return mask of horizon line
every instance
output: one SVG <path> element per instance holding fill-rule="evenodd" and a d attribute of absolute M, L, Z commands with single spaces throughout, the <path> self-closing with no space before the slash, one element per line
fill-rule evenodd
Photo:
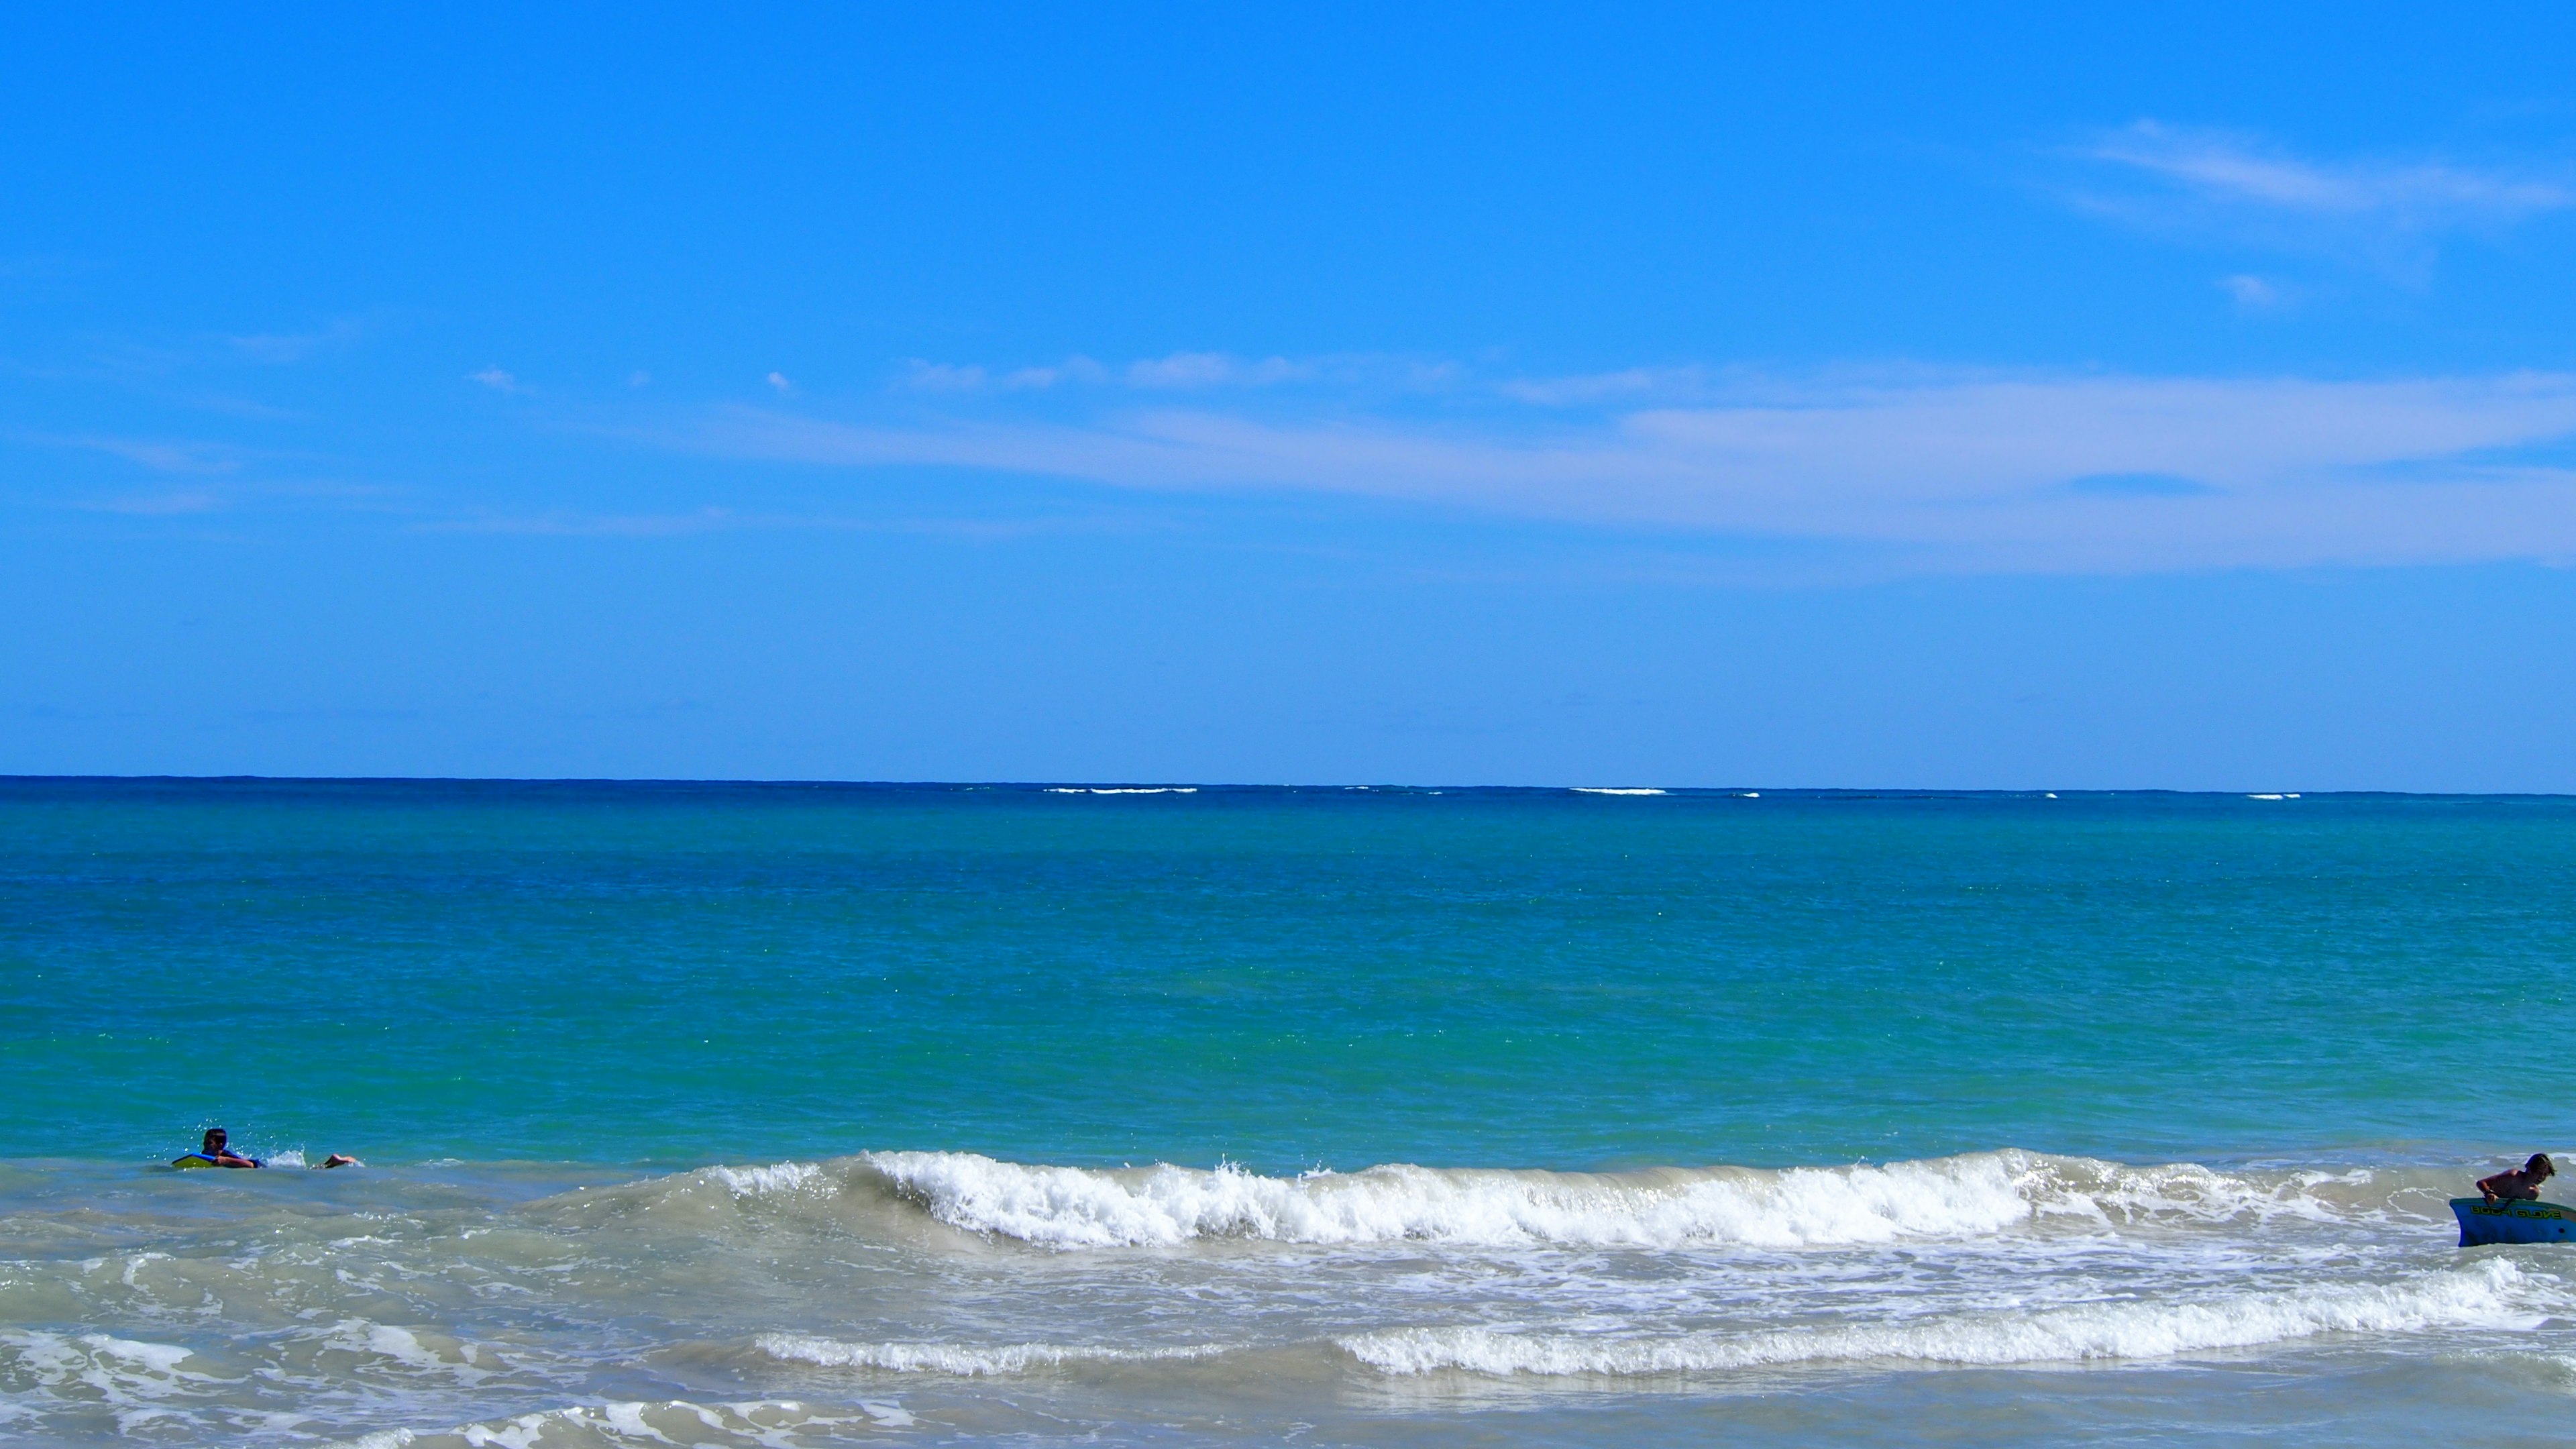
<path fill-rule="evenodd" d="M 2173 796 L 2289 801 L 2313 798 L 2576 799 L 2576 792 L 2371 789 L 2277 790 L 2178 787 L 1802 785 L 1519 784 L 1414 782 L 1274 782 L 1159 779 L 878 779 L 775 776 L 569 776 L 168 774 L 37 774 L 0 772 L 0 786 L 33 784 L 444 785 L 591 787 L 690 787 L 948 791 L 987 790 L 1148 793 L 1249 792 L 1585 794 L 1652 798 L 1677 796 L 1757 799 L 1769 796 L 2060 798 L 2066 796 Z"/>

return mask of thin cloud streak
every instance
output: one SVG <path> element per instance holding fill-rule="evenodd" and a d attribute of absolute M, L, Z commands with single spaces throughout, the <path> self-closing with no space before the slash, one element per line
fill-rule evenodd
<path fill-rule="evenodd" d="M 296 334 L 264 334 L 233 336 L 225 339 L 238 354 L 253 361 L 275 365 L 293 364 L 324 350 L 353 344 L 363 331 L 355 319 L 335 319 L 321 331 Z"/>
<path fill-rule="evenodd" d="M 2283 305 L 2285 298 L 2280 288 L 2264 278 L 2249 274 L 2234 274 L 2219 278 L 2219 286 L 2241 307 L 2251 310 L 2271 309 Z"/>
<path fill-rule="evenodd" d="M 95 435 L 61 436 L 38 434 L 18 434 L 16 439 L 30 444 L 110 454 L 155 472 L 177 474 L 229 474 L 239 470 L 243 451 L 224 444 L 190 440 L 153 439 Z"/>
<path fill-rule="evenodd" d="M 480 513 L 467 517 L 413 523 L 412 531 L 427 534 L 511 535 L 567 537 L 676 538 L 723 532 L 828 530 L 838 532 L 933 536 L 991 541 L 1054 533 L 1111 531 L 1115 525 L 1087 519 L 1044 518 L 996 519 L 931 517 L 890 519 L 805 513 L 741 512 L 716 505 L 691 511 L 659 514 L 607 513 L 562 509 L 538 513 Z"/>
<path fill-rule="evenodd" d="M 210 490 L 196 489 L 124 496 L 75 506 L 91 511 L 147 517 L 211 513 L 224 510 L 229 504 L 225 495 Z"/>
<path fill-rule="evenodd" d="M 2109 377 L 1929 377 L 1891 382 L 1776 383 L 1709 406 L 1642 406 L 1582 418 L 1536 408 L 1467 423 L 1338 416 L 1279 417 L 1202 407 L 1121 411 L 1074 423 L 987 414 L 896 426 L 745 408 L 710 416 L 680 445 L 716 455 L 856 467 L 935 466 L 1064 477 L 1135 490 L 1335 493 L 1574 523 L 1864 545 L 1910 553 L 1943 570 L 2126 571 L 2232 565 L 2426 562 L 2576 556 L 2576 475 L 2541 460 L 2502 457 L 2576 435 L 2576 376 L 2518 374 L 2373 382 Z M 1559 396 L 1616 395 L 1623 387 L 1563 379 Z M 2155 488 L 2102 486 L 2101 479 L 2165 479 Z"/>
<path fill-rule="evenodd" d="M 2440 244 L 2456 236 L 2495 236 L 2544 216 L 2576 210 L 2576 188 L 2565 175 L 2459 165 L 2441 160 L 2364 158 L 2323 160 L 2299 156 L 2255 136 L 2141 121 L 2059 153 L 2088 167 L 2083 179 L 2062 189 L 2062 200 L 2085 212 L 2170 239 L 2324 260 L 2412 287 L 2428 285 Z M 2240 305 L 2267 305 L 2244 295 L 2229 278 Z"/>
<path fill-rule="evenodd" d="M 2139 121 L 2078 152 L 2091 159 L 2126 167 L 2170 184 L 2212 203 L 2335 218 L 2376 218 L 2417 229 L 2504 223 L 2576 206 L 2576 190 L 2554 180 L 2431 163 L 2351 162 L 2336 164 L 2305 160 L 2239 135 Z"/>
<path fill-rule="evenodd" d="M 1369 382 L 1421 388 L 1453 381 L 1454 369 L 1374 356 L 1291 359 L 1286 357 L 1246 358 L 1224 353 L 1184 351 L 1130 362 L 1114 369 L 1079 353 L 1052 364 L 1001 369 L 975 364 L 950 364 L 915 358 L 908 360 L 901 386 L 927 393 L 1020 392 L 1079 386 L 1106 387 L 1153 393 L 1268 389 L 1294 384 L 1348 385 Z"/>

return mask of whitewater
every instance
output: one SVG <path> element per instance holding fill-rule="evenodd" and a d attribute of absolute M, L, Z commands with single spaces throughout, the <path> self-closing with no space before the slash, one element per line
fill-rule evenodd
<path fill-rule="evenodd" d="M 46 1164 L 0 1171 L 0 1322 L 78 1321 L 87 1331 L 0 1326 L 0 1426 L 31 1443 L 117 1439 L 393 1445 L 797 1444 L 889 1436 L 944 1442 L 1002 1432 L 1046 1442 L 1148 1419 L 1200 1440 L 1261 1440 L 1297 1422 L 1386 1439 L 1390 1412 L 1563 1414 L 1606 1393 L 1645 1393 L 1666 1411 L 1782 1390 L 1864 1403 L 1925 1372 L 1978 1376 L 1973 1399 L 2076 1368 L 2190 1375 L 2389 1373 L 2457 1360 L 2555 1394 L 2568 1383 L 2576 1283 L 2547 1249 L 2457 1249 L 2442 1200 L 2465 1167 L 2146 1164 L 2001 1150 L 1934 1159 L 1808 1168 L 1673 1167 L 1594 1173 L 1412 1166 L 1268 1176 L 1234 1165 L 1094 1168 L 909 1150 L 627 1176 L 569 1165 L 427 1166 L 228 1177 Z M 1244 1421 L 1245 1405 L 1294 1405 L 1290 1419 Z"/>

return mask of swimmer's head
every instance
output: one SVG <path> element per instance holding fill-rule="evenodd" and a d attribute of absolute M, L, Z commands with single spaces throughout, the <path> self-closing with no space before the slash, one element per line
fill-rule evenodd
<path fill-rule="evenodd" d="M 203 1139 L 202 1151 L 210 1155 L 223 1149 L 228 1141 L 226 1130 L 220 1127 L 206 1129 Z"/>
<path fill-rule="evenodd" d="M 2528 1160 L 2524 1170 L 2544 1178 L 2554 1176 L 2555 1172 L 2554 1164 L 2546 1154 L 2536 1152 Z"/>

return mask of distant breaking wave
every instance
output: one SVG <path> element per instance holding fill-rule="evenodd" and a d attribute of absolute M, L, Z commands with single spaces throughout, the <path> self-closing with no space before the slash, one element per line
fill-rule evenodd
<path fill-rule="evenodd" d="M 713 1168 L 635 1186 L 643 1192 L 694 1193 L 703 1187 L 791 1212 L 796 1202 L 856 1195 L 910 1208 L 956 1230 L 1062 1250 L 1172 1246 L 1213 1238 L 1331 1246 L 1410 1242 L 1497 1247 L 1536 1245 L 1661 1248 L 1721 1245 L 1779 1248 L 1981 1236 L 2040 1222 L 2230 1226 L 2282 1216 L 2334 1221 L 2386 1215 L 2408 1184 L 2370 1171 L 2231 1174 L 2189 1164 L 2145 1167 L 2008 1150 L 1885 1165 L 1773 1170 L 1713 1166 L 1602 1174 L 1391 1166 L 1273 1178 L 1233 1167 L 1116 1169 L 1029 1165 L 946 1151 L 869 1153 L 825 1163 Z"/>
<path fill-rule="evenodd" d="M 1197 793 L 1198 787 L 1045 787 L 1045 793 L 1091 794 L 1096 795 L 1139 795 L 1169 793 Z"/>
<path fill-rule="evenodd" d="M 1036 1369 L 1084 1363 L 1140 1363 L 1185 1361 L 1221 1355 L 1229 1350 L 1215 1345 L 1157 1349 L 1068 1346 L 1033 1343 L 986 1346 L 933 1343 L 854 1343 L 802 1334 L 768 1333 L 756 1336 L 753 1346 L 770 1359 L 829 1367 L 867 1368 L 902 1373 L 932 1373 L 966 1377 L 1016 1374 Z"/>

